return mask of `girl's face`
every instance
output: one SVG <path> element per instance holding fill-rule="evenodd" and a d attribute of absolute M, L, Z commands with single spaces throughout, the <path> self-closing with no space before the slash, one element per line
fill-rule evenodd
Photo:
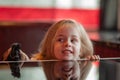
<path fill-rule="evenodd" d="M 55 38 L 54 45 L 54 53 L 56 58 L 60 60 L 72 60 L 79 59 L 81 45 L 80 40 L 80 36 L 78 31 L 76 27 L 75 29 L 75 26 L 68 24 L 69 25 L 65 25 L 59 28 L 55 35 L 55 36 L 54 40 Z"/>

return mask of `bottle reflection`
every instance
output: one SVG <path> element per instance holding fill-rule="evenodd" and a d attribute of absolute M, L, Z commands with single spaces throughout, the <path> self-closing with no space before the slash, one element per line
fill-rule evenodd
<path fill-rule="evenodd" d="M 47 80 L 85 80 L 85 79 L 87 76 L 90 70 L 92 65 L 91 62 L 85 61 L 79 62 L 81 61 L 53 61 L 55 62 L 51 61 L 53 62 L 43 62 L 42 65 L 46 76 Z"/>

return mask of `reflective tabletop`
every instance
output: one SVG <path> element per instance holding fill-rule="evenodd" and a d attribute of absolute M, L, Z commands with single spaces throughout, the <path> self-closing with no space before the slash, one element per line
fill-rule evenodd
<path fill-rule="evenodd" d="M 85 61 L 87 60 L 79 61 L 81 60 L 74 61 L 70 60 L 72 61 L 41 61 L 43 60 L 39 61 L 23 62 L 13 62 L 5 63 L 0 62 L 0 80 L 120 80 L 120 59 L 116 59 L 118 60 L 109 60 L 91 61 Z"/>

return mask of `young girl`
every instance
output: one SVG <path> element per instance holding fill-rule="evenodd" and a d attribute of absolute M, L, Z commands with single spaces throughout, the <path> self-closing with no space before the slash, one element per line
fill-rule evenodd
<path fill-rule="evenodd" d="M 87 58 L 89 60 L 98 60 L 99 58 L 99 56 L 97 55 L 93 55 L 93 47 L 92 43 L 87 34 L 85 30 L 82 25 L 75 21 L 76 20 L 67 19 L 63 19 L 65 20 L 61 20 L 51 26 L 48 30 L 41 44 L 40 45 L 39 51 L 37 55 L 36 53 L 31 59 L 32 60 L 43 60 L 50 59 L 67 60 L 77 60 L 83 58 Z"/>
<path fill-rule="evenodd" d="M 48 60 L 52 59 L 53 61 L 53 59 L 62 60 L 77 60 L 83 58 L 87 58 L 89 60 L 98 60 L 99 58 L 99 56 L 97 55 L 93 55 L 93 47 L 92 43 L 87 34 L 85 30 L 82 25 L 77 22 L 74 20 L 68 19 L 64 19 L 66 20 L 61 20 L 51 26 L 48 30 L 42 42 L 41 42 L 38 54 L 33 55 L 31 59 L 32 60 Z M 21 56 L 25 56 L 28 61 L 28 57 L 25 55 L 26 54 L 20 51 L 21 55 Z M 4 54 L 4 60 L 8 57 L 5 55 L 8 55 L 10 51 L 8 51 L 7 54 Z"/>

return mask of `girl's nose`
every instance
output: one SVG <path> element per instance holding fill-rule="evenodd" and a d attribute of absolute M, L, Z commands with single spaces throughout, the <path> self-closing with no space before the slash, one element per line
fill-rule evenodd
<path fill-rule="evenodd" d="M 71 43 L 68 39 L 65 43 L 65 47 L 71 47 Z"/>

